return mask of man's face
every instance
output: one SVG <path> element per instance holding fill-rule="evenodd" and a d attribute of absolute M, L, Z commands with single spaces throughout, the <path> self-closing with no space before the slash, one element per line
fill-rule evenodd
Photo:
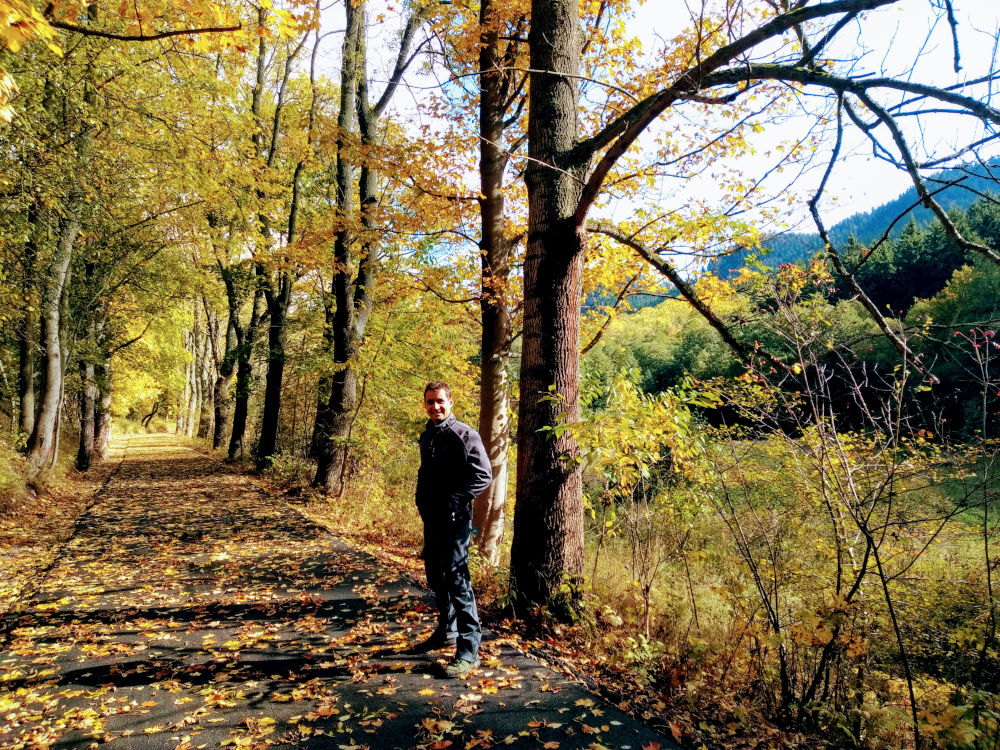
<path fill-rule="evenodd" d="M 445 420 L 451 414 L 452 404 L 452 400 L 443 389 L 426 391 L 424 398 L 424 405 L 429 418 L 432 422 L 439 423 Z"/>

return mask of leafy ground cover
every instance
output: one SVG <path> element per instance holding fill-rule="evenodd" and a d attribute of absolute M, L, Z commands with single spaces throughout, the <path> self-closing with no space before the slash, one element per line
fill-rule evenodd
<path fill-rule="evenodd" d="M 734 681 L 726 675 L 743 668 L 707 646 L 702 656 L 680 643 L 695 637 L 677 617 L 678 634 L 668 638 L 659 627 L 653 640 L 637 636 L 634 620 L 641 614 L 626 575 L 628 553 L 611 544 L 605 550 L 595 579 L 601 582 L 601 595 L 583 591 L 585 603 L 573 624 L 539 617 L 526 621 L 509 618 L 506 570 L 490 566 L 473 552 L 472 571 L 480 612 L 494 632 L 571 678 L 584 683 L 622 711 L 653 726 L 683 746 L 695 748 L 819 748 L 827 745 L 827 737 L 770 723 L 763 712 L 752 710 L 733 688 Z M 366 501 L 364 495 L 327 499 L 310 495 L 307 476 L 284 471 L 271 473 L 273 494 L 286 493 L 306 516 L 379 559 L 381 563 L 418 580 L 424 574 L 418 554 L 421 542 L 419 524 L 412 498 L 412 481 L 402 492 L 393 486 L 375 488 L 378 502 Z M 674 585 L 662 596 L 686 598 L 683 567 L 664 574 Z M 700 564 L 707 568 L 738 565 L 738 561 L 703 560 Z M 712 602 L 702 601 L 703 619 Z"/>
<path fill-rule="evenodd" d="M 587 691 L 582 684 L 524 655 L 514 637 L 496 632 L 484 643 L 484 665 L 463 681 L 443 679 L 444 653 L 413 657 L 405 650 L 432 629 L 433 616 L 424 591 L 395 566 L 384 566 L 274 498 L 258 480 L 238 474 L 217 459 L 177 445 L 169 435 L 129 439 L 123 459 L 112 465 L 89 499 L 82 491 L 75 508 L 83 513 L 52 524 L 48 557 L 39 550 L 32 568 L 24 556 L 4 555 L 4 581 L 16 566 L 22 579 L 33 583 L 9 592 L 0 665 L 0 746 L 7 748 L 145 747 L 181 750 L 205 747 L 262 748 L 281 746 L 404 748 L 661 748 L 673 744 L 665 736 Z"/>

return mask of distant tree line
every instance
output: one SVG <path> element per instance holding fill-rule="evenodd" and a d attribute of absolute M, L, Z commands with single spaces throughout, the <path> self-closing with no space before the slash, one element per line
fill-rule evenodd
<path fill-rule="evenodd" d="M 969 258 L 954 244 L 937 221 L 923 228 L 911 217 L 898 236 L 869 246 L 852 236 L 844 245 L 844 261 L 867 294 L 905 336 L 915 354 L 938 383 L 932 387 L 910 388 L 908 408 L 915 416 L 913 425 L 960 440 L 968 439 L 981 429 L 983 414 L 996 417 L 992 396 L 984 406 L 976 354 L 981 348 L 997 349 L 993 334 L 1000 324 L 1000 270 L 990 261 Z M 701 380 L 737 375 L 743 368 L 719 335 L 705 320 L 675 300 L 668 300 L 653 308 L 640 310 L 617 324 L 584 361 L 584 380 L 601 390 L 621 368 L 637 370 L 639 386 L 648 393 L 660 393 L 676 386 L 689 374 Z M 828 268 L 832 282 L 809 290 L 829 325 L 830 340 L 852 351 L 851 373 L 876 390 L 899 363 L 899 358 L 834 271 Z M 739 276 L 733 276 L 734 299 L 723 316 L 742 344 L 791 361 L 791 356 L 772 316 L 776 301 L 751 290 Z M 1000 203 L 988 195 L 973 202 L 966 211 L 955 207 L 950 212 L 951 219 L 965 234 L 988 247 L 1000 248 Z M 854 391 L 845 384 L 839 401 L 835 398 L 842 426 L 856 424 L 859 405 L 848 396 Z M 719 420 L 727 415 L 706 411 L 705 419 Z M 778 273 L 765 267 L 760 273 Z"/>
<path fill-rule="evenodd" d="M 933 211 L 921 204 L 914 188 L 910 188 L 894 199 L 868 211 L 856 213 L 830 227 L 830 238 L 839 246 L 853 239 L 870 247 L 884 238 L 899 238 L 912 222 L 924 228 L 935 220 Z M 729 278 L 750 261 L 774 268 L 783 263 L 804 261 L 823 250 L 822 243 L 817 233 L 790 232 L 774 235 L 763 242 L 761 250 L 738 248 L 721 256 L 710 264 L 710 270 L 721 278 Z M 1000 168 L 1000 163 L 992 162 L 985 165 L 944 171 L 928 180 L 929 189 L 935 191 L 937 200 L 948 210 L 959 209 L 966 210 L 978 200 L 996 189 L 996 170 Z"/>

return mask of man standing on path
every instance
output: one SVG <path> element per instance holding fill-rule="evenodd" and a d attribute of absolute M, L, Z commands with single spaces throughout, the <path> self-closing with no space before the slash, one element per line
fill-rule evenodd
<path fill-rule="evenodd" d="M 456 647 L 455 659 L 445 668 L 448 677 L 463 677 L 479 664 L 478 651 L 481 638 L 481 629 L 468 566 L 472 503 L 475 497 L 486 489 L 492 480 L 491 467 L 480 437 L 476 431 L 453 416 L 451 387 L 441 381 L 430 381 L 424 388 L 424 404 L 429 420 L 419 440 L 421 459 L 417 482 L 416 502 L 424 527 L 424 558 L 427 581 L 434 594 L 438 611 L 437 627 L 429 638 L 412 649 L 413 653 L 422 653 L 452 645 Z"/>

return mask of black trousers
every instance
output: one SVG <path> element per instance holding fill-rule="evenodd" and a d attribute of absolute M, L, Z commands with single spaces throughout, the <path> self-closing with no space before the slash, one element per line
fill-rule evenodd
<path fill-rule="evenodd" d="M 439 522 L 424 521 L 424 561 L 428 584 L 434 594 L 438 612 L 437 631 L 449 638 L 457 638 L 456 658 L 471 661 L 476 660 L 481 639 L 481 628 L 468 566 L 468 553 L 471 534 L 471 522 L 456 523 L 449 519 Z"/>

